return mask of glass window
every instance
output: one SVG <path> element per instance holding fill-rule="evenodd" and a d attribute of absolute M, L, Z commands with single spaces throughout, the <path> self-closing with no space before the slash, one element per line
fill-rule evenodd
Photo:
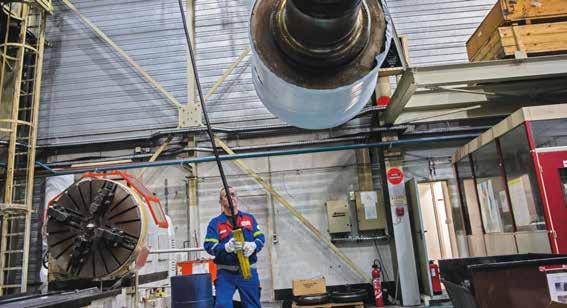
<path fill-rule="evenodd" d="M 455 164 L 458 177 L 458 182 L 461 200 L 461 204 L 463 205 L 464 220 L 465 220 L 467 234 L 481 234 L 483 233 L 480 216 L 479 206 L 475 189 L 473 175 L 469 158 L 467 157 L 459 161 Z"/>
<path fill-rule="evenodd" d="M 501 173 L 501 166 L 497 150 L 496 143 L 493 141 L 478 150 L 472 154 L 473 163 L 476 180 L 476 185 L 481 212 L 485 233 L 506 232 L 514 232 L 513 222 L 506 191 L 504 179 Z"/>
<path fill-rule="evenodd" d="M 524 125 L 522 124 L 499 138 L 504 165 L 506 173 L 507 181 L 515 223 L 518 231 L 542 230 L 546 229 L 542 204 L 540 198 L 536 175 L 531 155 L 527 136 Z"/>
<path fill-rule="evenodd" d="M 550 120 L 532 121 L 531 124 L 536 146 L 536 148 L 549 147 L 567 146 L 567 119 L 553 119 L 555 120 Z"/>
<path fill-rule="evenodd" d="M 563 193 L 564 201 L 564 205 L 567 205 L 567 168 L 561 168 L 560 170 L 559 168 L 560 179 Z"/>

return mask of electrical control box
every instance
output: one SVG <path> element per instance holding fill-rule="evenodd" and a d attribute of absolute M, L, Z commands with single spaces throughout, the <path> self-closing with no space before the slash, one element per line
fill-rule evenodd
<path fill-rule="evenodd" d="M 386 214 L 383 196 L 375 191 L 362 191 L 355 193 L 355 200 L 357 217 L 358 227 L 359 231 L 365 231 L 385 229 L 386 227 Z"/>
<path fill-rule="evenodd" d="M 328 229 L 330 234 L 345 233 L 351 233 L 352 229 L 350 217 L 350 212 L 347 200 L 331 200 L 326 202 L 326 206 L 328 218 Z"/>

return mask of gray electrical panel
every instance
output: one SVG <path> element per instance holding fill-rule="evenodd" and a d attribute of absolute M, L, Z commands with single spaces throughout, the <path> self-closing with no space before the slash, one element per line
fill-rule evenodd
<path fill-rule="evenodd" d="M 331 200 L 326 202 L 327 213 L 328 217 L 328 229 L 330 234 L 343 233 L 351 233 L 352 229 L 350 218 L 350 213 L 348 204 L 348 200 Z"/>
<path fill-rule="evenodd" d="M 382 196 L 375 191 L 364 191 L 362 192 L 356 192 L 355 197 L 356 208 L 358 227 L 359 231 L 365 231 L 385 229 L 386 223 L 386 216 L 384 202 Z"/>

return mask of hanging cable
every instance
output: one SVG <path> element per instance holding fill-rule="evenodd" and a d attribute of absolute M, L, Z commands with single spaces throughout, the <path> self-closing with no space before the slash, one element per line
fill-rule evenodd
<path fill-rule="evenodd" d="M 234 208 L 232 199 L 229 188 L 223 168 L 222 163 L 219 157 L 218 151 L 213 133 L 211 127 L 206 108 L 205 101 L 203 97 L 201 86 L 199 79 L 198 73 L 190 36 L 185 15 L 185 11 L 183 7 L 182 0 L 178 0 L 185 34 L 186 38 L 191 62 L 198 94 L 207 130 L 207 133 L 210 139 L 213 152 L 219 171 L 225 193 L 228 201 L 231 214 L 231 222 L 235 229 L 238 228 L 237 224 L 237 220 L 234 214 Z"/>
<path fill-rule="evenodd" d="M 233 227 L 232 234 L 234 239 L 239 242 L 244 243 L 244 235 L 242 229 L 237 224 L 238 220 L 236 219 L 232 197 L 229 188 L 216 145 L 215 138 L 212 131 L 206 108 L 205 101 L 203 97 L 202 91 L 191 41 L 187 25 L 185 14 L 183 7 L 182 1 L 178 0 L 185 34 L 194 75 L 200 102 L 212 148 L 213 152 L 219 171 L 225 193 L 229 206 L 231 223 Z M 252 274 L 249 259 L 244 254 L 243 250 L 241 250 L 236 252 L 236 253 L 242 276 L 246 280 L 251 278 Z"/>

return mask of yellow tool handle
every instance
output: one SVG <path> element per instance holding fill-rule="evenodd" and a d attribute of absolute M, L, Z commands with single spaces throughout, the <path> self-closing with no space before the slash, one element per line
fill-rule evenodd
<path fill-rule="evenodd" d="M 251 270 L 249 260 L 244 254 L 244 250 L 240 250 L 236 252 L 236 253 L 240 268 L 244 279 L 250 279 L 252 275 L 251 274 Z M 235 229 L 237 230 L 233 230 L 233 235 L 234 239 L 242 244 L 243 247 L 244 243 L 244 236 L 242 230 L 243 229 Z"/>

